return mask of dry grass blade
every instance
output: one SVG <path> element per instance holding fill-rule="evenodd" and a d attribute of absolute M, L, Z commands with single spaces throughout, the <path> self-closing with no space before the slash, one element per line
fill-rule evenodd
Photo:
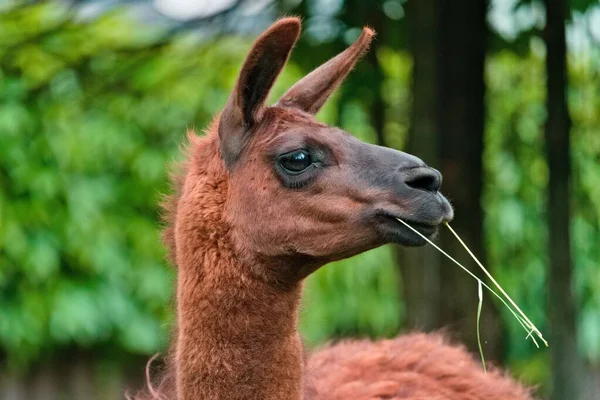
<path fill-rule="evenodd" d="M 410 229 L 439 251 L 445 256 L 465 271 L 473 278 L 478 281 L 479 285 L 483 286 L 498 298 L 502 303 L 513 315 L 521 325 L 528 333 L 526 338 L 531 337 L 535 345 L 539 347 L 538 343 L 533 335 L 535 333 L 543 342 L 547 346 L 549 345 L 543 337 L 541 333 L 526 316 L 508 295 L 492 277 L 483 266 L 475 257 L 458 236 L 450 227 L 446 222 L 446 225 L 470 254 L 478 264 L 486 273 L 500 290 L 503 295 L 508 299 L 506 300 L 474 274 L 429 239 L 419 232 L 409 224 L 401 219 L 396 219 Z"/>
<path fill-rule="evenodd" d="M 477 340 L 480 354 L 483 368 L 484 372 L 487 372 L 483 350 L 481 342 L 480 331 L 480 321 L 483 302 L 483 294 L 481 281 L 478 281 L 478 294 L 479 302 L 478 300 L 477 321 Z"/>
<path fill-rule="evenodd" d="M 542 342 L 547 346 L 549 345 L 539 330 L 529 319 L 521 309 L 517 305 L 498 283 L 482 264 L 475 256 L 458 235 L 451 227 L 447 222 L 445 224 L 451 232 L 461 244 L 486 275 L 494 284 L 511 304 L 518 313 L 522 317 L 524 324 L 528 329 L 528 333 L 527 337 L 532 337 L 537 347 L 537 343 L 531 334 L 535 333 Z"/>

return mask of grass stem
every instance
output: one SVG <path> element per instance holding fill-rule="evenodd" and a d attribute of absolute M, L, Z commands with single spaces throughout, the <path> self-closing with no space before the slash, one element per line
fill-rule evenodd
<path fill-rule="evenodd" d="M 538 343 L 533 333 L 547 346 L 549 345 L 543 337 L 541 333 L 498 283 L 478 260 L 454 230 L 446 222 L 445 224 L 478 265 L 482 268 L 488 277 L 500 291 L 504 298 L 469 270 L 409 224 L 401 219 L 396 219 L 421 237 L 450 260 L 456 264 L 478 282 L 480 294 L 480 299 L 478 308 L 477 323 L 477 333 L 481 356 L 483 362 L 483 353 L 481 349 L 481 344 L 479 340 L 479 322 L 482 305 L 482 291 L 481 287 L 484 287 L 498 298 L 503 304 L 513 315 L 527 333 L 526 339 L 531 338 L 535 345 L 539 347 Z"/>

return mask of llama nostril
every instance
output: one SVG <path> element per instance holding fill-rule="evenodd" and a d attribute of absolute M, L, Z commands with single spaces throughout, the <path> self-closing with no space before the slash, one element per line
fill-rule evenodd
<path fill-rule="evenodd" d="M 417 189 L 433 192 L 439 191 L 442 181 L 442 176 L 440 172 L 435 169 L 431 168 L 416 168 L 408 171 L 407 176 L 405 180 L 406 185 L 412 188 Z"/>

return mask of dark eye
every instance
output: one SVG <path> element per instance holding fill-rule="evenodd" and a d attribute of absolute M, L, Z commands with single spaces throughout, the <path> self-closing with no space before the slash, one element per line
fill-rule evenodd
<path fill-rule="evenodd" d="M 281 166 L 288 172 L 292 174 L 297 174 L 307 169 L 313 163 L 311 158 L 310 153 L 305 150 L 297 150 L 292 152 L 285 154 L 279 157 L 279 162 Z"/>

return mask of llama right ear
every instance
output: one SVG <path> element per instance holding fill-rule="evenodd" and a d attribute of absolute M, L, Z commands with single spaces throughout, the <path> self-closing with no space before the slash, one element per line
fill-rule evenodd
<path fill-rule="evenodd" d="M 315 115 L 333 92 L 341 83 L 349 73 L 360 58 L 367 50 L 375 34 L 372 29 L 365 27 L 360 36 L 354 43 L 341 53 L 316 69 L 299 81 L 286 92 L 281 98 L 278 103 L 279 106 L 296 108 Z"/>
<path fill-rule="evenodd" d="M 290 17 L 279 20 L 270 26 L 255 42 L 244 63 L 235 86 L 221 115 L 218 129 L 222 156 L 227 166 L 231 166 L 238 158 L 247 141 L 250 130 L 260 121 L 264 107 L 264 103 L 274 82 L 284 66 L 293 47 L 298 38 L 301 24 L 299 18 Z"/>

